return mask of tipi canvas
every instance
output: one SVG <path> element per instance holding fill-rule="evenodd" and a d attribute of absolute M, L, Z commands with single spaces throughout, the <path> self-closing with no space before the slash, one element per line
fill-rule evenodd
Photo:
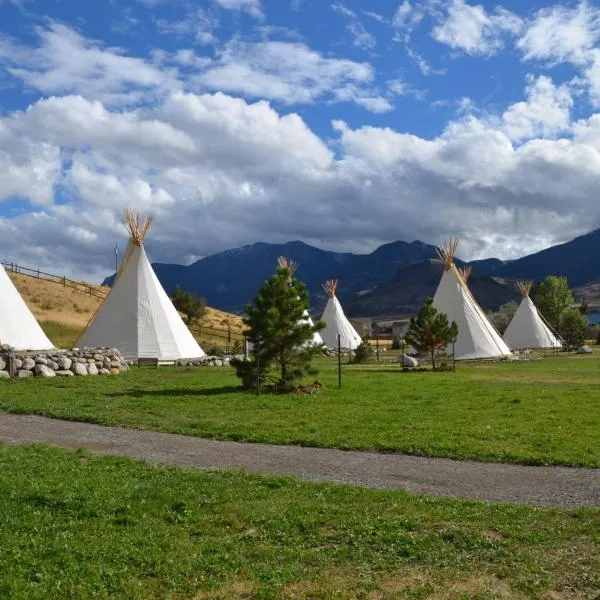
<path fill-rule="evenodd" d="M 147 216 L 141 223 L 137 215 L 128 210 L 125 214 L 127 226 L 131 237 L 118 274 L 110 293 L 93 318 L 77 344 L 81 347 L 117 347 L 126 359 L 151 358 L 168 361 L 186 358 L 203 357 L 204 353 L 181 318 L 152 269 L 145 252 L 143 242 L 151 222 Z"/>
<path fill-rule="evenodd" d="M 505 342 L 513 349 L 534 349 L 561 348 L 562 344 L 552 332 L 543 320 L 530 297 L 530 293 L 533 283 L 528 281 L 524 282 L 519 281 L 515 284 L 522 296 L 522 300 L 517 311 L 505 332 L 503 337 Z"/>
<path fill-rule="evenodd" d="M 0 344 L 7 344 L 18 350 L 48 350 L 54 347 L 52 343 L 44 333 L 37 321 L 1 264 L 0 265 L 0 297 L 2 301 L 2 308 L 0 312 Z"/>
<path fill-rule="evenodd" d="M 439 262 L 444 265 L 444 271 L 433 300 L 434 307 L 447 315 L 449 322 L 455 321 L 458 327 L 458 337 L 454 346 L 455 358 L 459 360 L 495 358 L 512 356 L 510 350 L 476 301 L 468 288 L 465 280 L 453 262 L 458 240 L 454 239 L 441 246 L 438 250 L 440 258 Z"/>
<path fill-rule="evenodd" d="M 328 295 L 328 301 L 322 316 L 321 320 L 326 324 L 326 328 L 321 332 L 321 336 L 325 344 L 330 348 L 338 348 L 338 334 L 340 337 L 340 347 L 344 349 L 349 349 L 353 350 L 361 344 L 362 339 L 348 320 L 345 315 L 341 305 L 336 296 L 337 280 L 330 280 L 323 284 L 323 288 Z"/>
<path fill-rule="evenodd" d="M 290 271 L 290 276 L 293 277 L 298 267 L 298 263 L 292 260 L 288 260 L 287 258 L 282 256 L 278 258 L 278 263 L 279 267 L 286 268 Z M 324 343 L 323 339 L 319 332 L 315 332 L 313 335 L 312 341 L 304 345 L 311 345 L 309 344 L 318 345 L 323 345 Z M 311 327 L 315 325 L 309 314 L 308 310 L 305 310 L 301 322 L 309 324 Z"/>

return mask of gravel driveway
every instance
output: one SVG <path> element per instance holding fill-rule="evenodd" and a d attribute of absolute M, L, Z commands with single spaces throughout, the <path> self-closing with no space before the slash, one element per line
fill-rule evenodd
<path fill-rule="evenodd" d="M 540 467 L 463 461 L 402 455 L 315 448 L 218 441 L 179 435 L 104 426 L 45 418 L 41 416 L 0 413 L 0 439 L 10 443 L 42 443 L 70 449 L 85 448 L 96 454 L 125 456 L 157 463 L 207 469 L 240 469 L 257 473 L 298 477 L 305 480 L 354 485 L 373 488 L 399 488 L 413 492 L 507 503 L 529 503 L 541 506 L 558 506 L 567 507 L 600 505 L 600 469 L 580 469 L 561 467 Z"/>

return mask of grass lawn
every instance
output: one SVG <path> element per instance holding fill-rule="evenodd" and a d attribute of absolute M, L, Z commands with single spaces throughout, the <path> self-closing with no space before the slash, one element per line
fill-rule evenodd
<path fill-rule="evenodd" d="M 397 366 L 345 366 L 343 390 L 338 390 L 335 361 L 322 361 L 319 378 L 327 388 L 316 395 L 258 396 L 240 391 L 233 369 L 136 369 L 123 376 L 104 378 L 35 379 L 0 381 L 0 410 L 27 413 L 223 439 L 386 451 L 399 451 L 421 455 L 540 464 L 557 464 L 600 467 L 600 368 L 598 356 L 563 356 L 528 362 L 460 365 L 455 373 L 402 373 Z"/>
<path fill-rule="evenodd" d="M 100 458 L 40 446 L 12 447 L 0 445 L 0 597 L 18 600 L 77 598 L 81 599 L 288 598 L 384 599 L 517 598 L 563 599 L 596 598 L 600 583 L 600 511 L 592 509 L 562 511 L 439 499 L 404 493 L 305 483 L 290 479 L 157 467 L 115 457 Z"/>

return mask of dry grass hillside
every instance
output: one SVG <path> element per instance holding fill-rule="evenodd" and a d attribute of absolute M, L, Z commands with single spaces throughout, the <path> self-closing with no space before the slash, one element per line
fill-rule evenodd
<path fill-rule="evenodd" d="M 59 283 L 15 273 L 8 273 L 27 304 L 53 342 L 58 346 L 72 346 L 96 311 L 102 301 L 99 297 L 89 294 L 87 282 L 79 289 L 64 286 Z M 242 332 L 243 324 L 239 316 L 208 307 L 205 316 L 193 324 L 202 328 L 226 329 L 229 322 L 233 336 Z M 227 342 L 223 337 L 210 335 L 209 331 L 204 331 L 197 336 L 201 343 L 223 345 Z M 106 294 L 111 289 L 103 286 L 91 286 L 98 294 Z"/>

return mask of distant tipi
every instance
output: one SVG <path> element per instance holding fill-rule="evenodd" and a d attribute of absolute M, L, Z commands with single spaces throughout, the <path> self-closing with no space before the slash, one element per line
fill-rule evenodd
<path fill-rule="evenodd" d="M 452 239 L 438 247 L 439 262 L 444 266 L 444 271 L 433 300 L 434 307 L 447 315 L 449 322 L 456 321 L 458 328 L 458 338 L 454 345 L 455 359 L 460 360 L 494 358 L 511 356 L 510 350 L 499 334 L 490 322 L 470 291 L 464 278 L 458 270 L 454 263 L 454 257 L 458 243 L 458 239 Z"/>
<path fill-rule="evenodd" d="M 37 321 L 1 264 L 0 265 L 0 295 L 2 306 L 0 313 L 0 345 L 7 344 L 18 350 L 48 350 L 54 347 L 52 343 L 44 333 Z"/>
<path fill-rule="evenodd" d="M 298 267 L 298 263 L 285 257 L 282 256 L 278 258 L 278 266 L 283 268 L 287 268 L 290 272 L 290 276 L 293 277 Z M 316 331 L 313 335 L 312 341 L 304 345 L 310 345 L 310 343 L 317 345 L 323 345 L 324 343 L 322 336 Z M 301 321 L 308 324 L 312 327 L 314 323 L 309 314 L 308 310 L 305 310 Z"/>
<path fill-rule="evenodd" d="M 522 296 L 522 300 L 517 311 L 504 334 L 503 339 L 512 349 L 532 349 L 561 348 L 562 344 L 545 323 L 530 297 L 533 281 L 517 281 L 515 284 Z"/>
<path fill-rule="evenodd" d="M 197 358 L 205 355 L 185 324 L 160 283 L 149 262 L 144 249 L 143 243 L 152 219 L 146 216 L 141 222 L 138 215 L 130 210 L 125 210 L 125 224 L 130 234 L 130 240 L 111 291 L 98 310 L 78 342 L 79 347 L 117 347 L 127 359 L 156 358 L 169 361 L 184 358 Z"/>
<path fill-rule="evenodd" d="M 344 349 L 349 349 L 353 350 L 359 346 L 363 341 L 352 325 L 345 316 L 343 309 L 336 296 L 338 280 L 329 280 L 323 284 L 323 288 L 328 295 L 328 301 L 320 321 L 325 323 L 326 327 L 321 333 L 324 343 L 330 348 L 338 348 L 338 333 L 340 337 L 340 347 Z"/>

